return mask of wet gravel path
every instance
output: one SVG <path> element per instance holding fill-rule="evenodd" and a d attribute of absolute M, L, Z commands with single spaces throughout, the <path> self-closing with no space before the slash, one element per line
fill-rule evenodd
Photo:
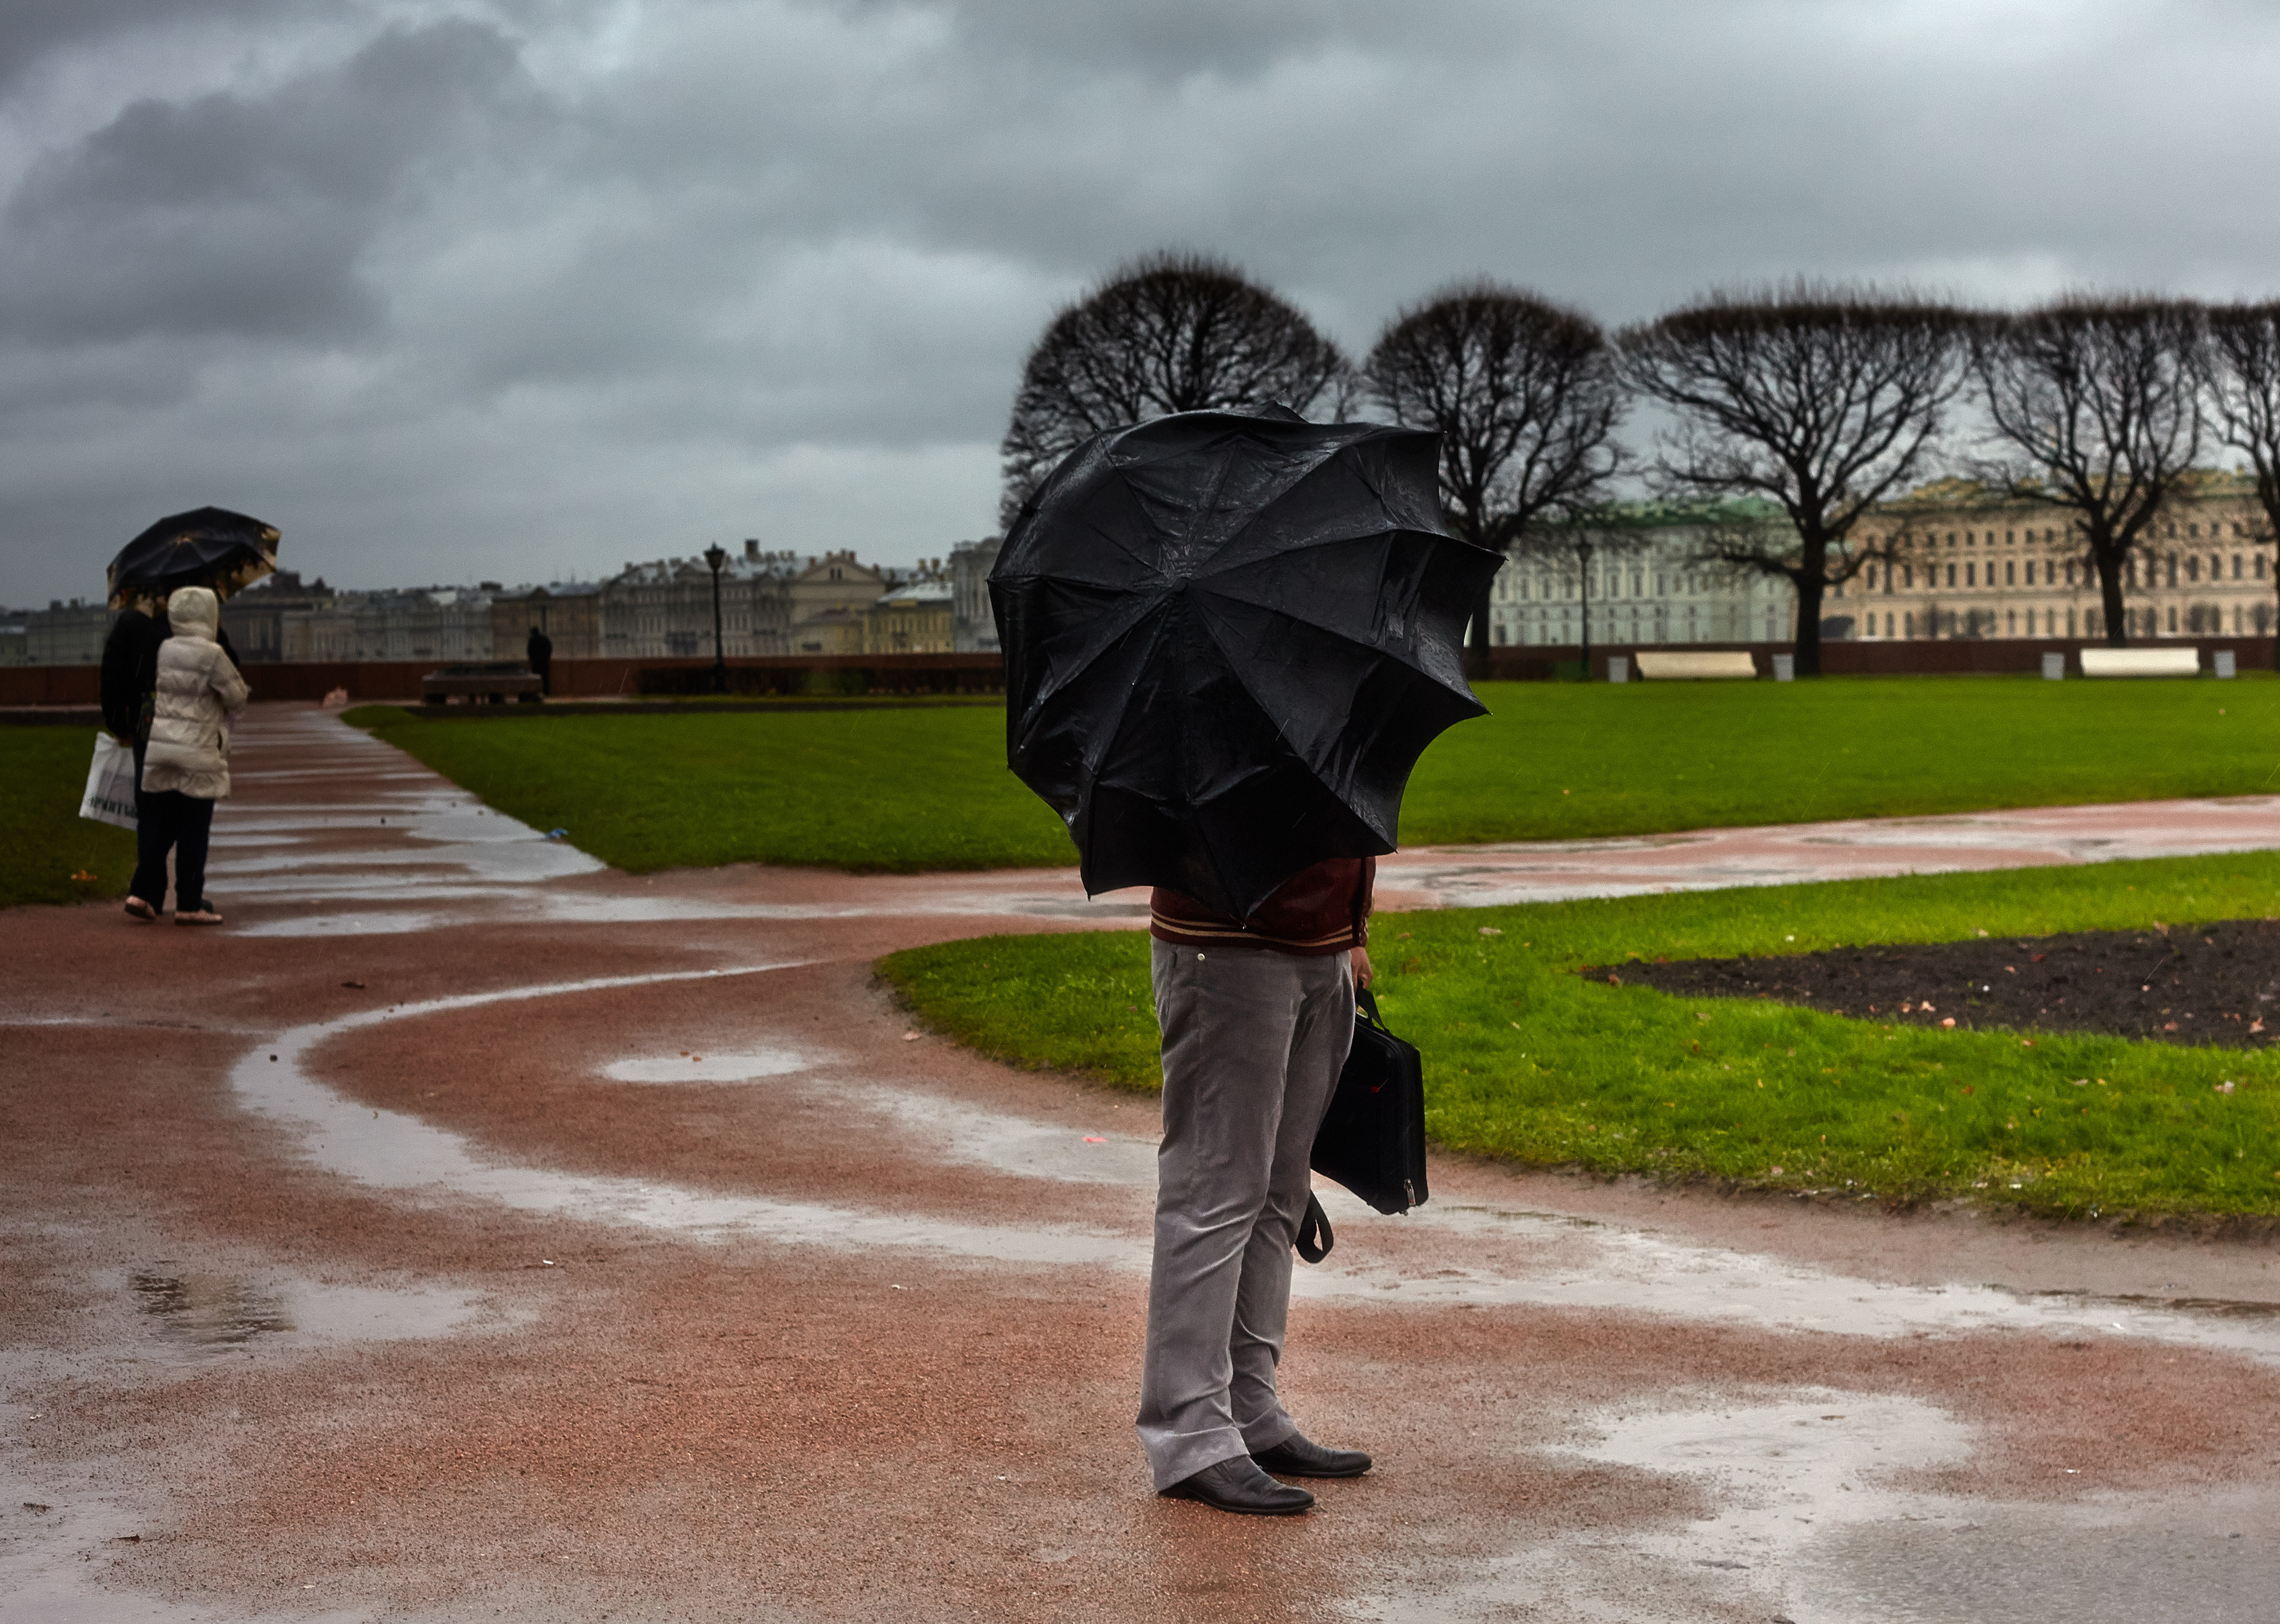
<path fill-rule="evenodd" d="M 19 911 L 0 1033 L 0 1620 L 1217 1619 L 1814 1620 L 2257 1619 L 2280 1588 L 2280 1275 L 2269 1250 L 2151 1232 L 2077 1230 L 1692 1194 L 1437 1163 L 1433 1205 L 1403 1221 L 1368 1217 L 1332 1192 L 1339 1251 L 1300 1281 L 1285 1384 L 1310 1431 L 1373 1448 L 1382 1466 L 1298 1522 L 1246 1523 L 1152 1497 L 1132 1434 L 1155 1120 L 1144 1102 L 990 1066 L 911 1031 L 867 966 L 891 948 L 983 932 L 1132 922 L 1126 899 L 1086 904 L 1060 873 L 873 880 L 751 869 L 628 879 L 485 811 L 403 757 L 305 709 L 257 710 L 215 852 L 227 931 L 132 926 L 109 908 Z M 1487 898 L 1426 853 L 1406 870 L 1417 895 Z"/>

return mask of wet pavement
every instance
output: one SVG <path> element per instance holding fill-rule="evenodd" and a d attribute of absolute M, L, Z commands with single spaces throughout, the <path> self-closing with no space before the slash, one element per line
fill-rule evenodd
<path fill-rule="evenodd" d="M 1339 1249 L 1299 1280 L 1284 1385 L 1312 1434 L 1374 1449 L 1381 1466 L 1298 1523 L 1244 1521 L 1152 1498 L 1132 1434 L 1156 1120 L 1149 1102 L 991 1065 L 911 1029 L 867 967 L 894 947 L 993 931 L 1139 923 L 1131 897 L 1086 902 L 1064 872 L 870 878 L 751 868 L 628 878 L 514 822 L 312 708 L 261 707 L 242 734 L 212 870 L 227 929 L 134 926 L 108 907 L 19 911 L 0 1039 L 0 1620 L 1210 1619 L 1763 1620 L 2270 1620 L 2280 1588 L 2280 1274 L 2270 1243 L 1708 1195 L 1437 1162 L 1433 1204 L 1392 1220 L 1328 1190 Z M 1455 903 L 2280 844 L 2280 803 L 2259 799 L 1406 855 L 1387 865 L 1389 899 Z"/>

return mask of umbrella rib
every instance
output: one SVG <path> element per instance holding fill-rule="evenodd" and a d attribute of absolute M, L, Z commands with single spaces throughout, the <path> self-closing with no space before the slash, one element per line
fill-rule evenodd
<path fill-rule="evenodd" d="M 1397 648 L 1374 643 L 1275 605 L 1215 588 L 1197 594 L 1202 596 L 1223 596 L 1249 607 L 1282 614 L 1288 619 L 1311 631 L 1374 656 L 1390 659 L 1409 671 L 1460 697 L 1478 700 L 1468 689 L 1453 687 L 1422 666 Z"/>

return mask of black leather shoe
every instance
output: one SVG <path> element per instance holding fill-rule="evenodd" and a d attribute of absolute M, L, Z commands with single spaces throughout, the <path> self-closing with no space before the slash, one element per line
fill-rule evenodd
<path fill-rule="evenodd" d="M 1251 1458 L 1262 1470 L 1283 1475 L 1318 1478 L 1344 1478 L 1358 1476 L 1368 1472 L 1373 1465 L 1370 1455 L 1359 1451 L 1334 1449 L 1315 1444 L 1295 1431 L 1276 1445 L 1252 1454 Z"/>
<path fill-rule="evenodd" d="M 1302 1514 L 1315 1504 L 1315 1497 L 1309 1491 L 1276 1482 L 1258 1467 L 1252 1457 L 1239 1456 L 1220 1461 L 1160 1491 L 1161 1497 L 1198 1501 L 1222 1511 L 1240 1514 L 1279 1516 Z"/>

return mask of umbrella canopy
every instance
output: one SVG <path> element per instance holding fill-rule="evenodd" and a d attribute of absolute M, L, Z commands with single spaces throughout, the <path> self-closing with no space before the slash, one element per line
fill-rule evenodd
<path fill-rule="evenodd" d="M 1461 640 L 1472 604 L 1503 559 L 1442 528 L 1433 434 L 1367 424 L 1314 425 L 1282 412 L 1192 412 L 1101 435 L 1075 450 L 1041 488 L 1011 529 L 990 581 L 1007 669 L 1009 765 L 1069 823 L 1090 894 L 1140 884 L 1167 884 L 1234 917 L 1245 919 L 1287 878 L 1321 859 L 1392 851 L 1404 787 L 1425 745 L 1452 723 L 1485 712 L 1461 674 Z"/>
<path fill-rule="evenodd" d="M 254 518 L 213 507 L 205 507 L 161 519 L 125 546 L 108 566 L 110 606 L 121 609 L 137 596 L 162 596 L 184 586 L 206 586 L 223 597 L 274 570 L 280 531 Z"/>

